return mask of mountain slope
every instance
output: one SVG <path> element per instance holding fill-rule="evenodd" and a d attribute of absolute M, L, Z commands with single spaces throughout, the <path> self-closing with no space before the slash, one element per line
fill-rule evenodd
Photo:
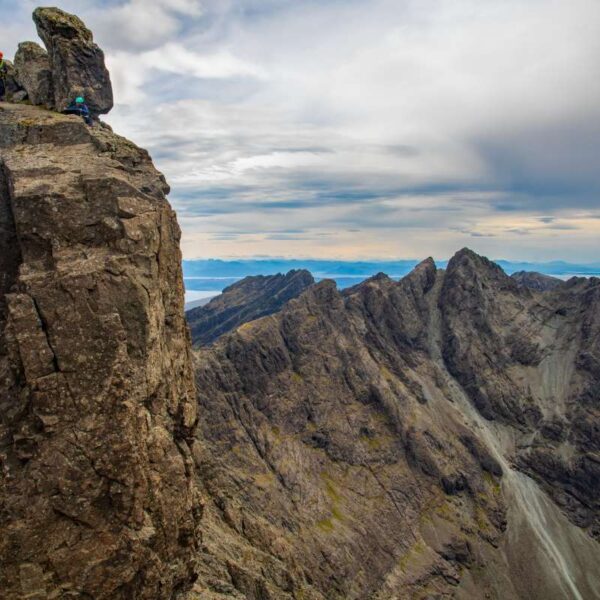
<path fill-rule="evenodd" d="M 222 294 L 214 298 L 206 305 L 187 311 L 186 316 L 190 327 L 193 344 L 197 346 L 210 344 L 220 336 L 250 321 L 276 312 L 288 301 L 298 296 L 315 281 L 307 270 L 293 270 L 284 275 L 280 274 L 269 276 L 255 276 L 247 277 L 223 290 Z"/>
<path fill-rule="evenodd" d="M 554 289 L 564 283 L 561 279 L 540 273 L 528 271 L 520 271 L 512 274 L 511 277 L 520 285 L 533 290 L 542 291 L 546 291 Z"/>
<path fill-rule="evenodd" d="M 581 406 L 579 389 L 589 389 L 598 349 L 591 315 L 597 314 L 597 279 L 573 284 L 568 301 L 580 305 L 566 325 L 570 335 L 555 326 L 568 299 L 550 291 L 542 299 L 518 285 L 494 264 L 466 250 L 457 254 L 443 273 L 429 259 L 398 283 L 380 275 L 342 294 L 327 280 L 313 287 L 278 313 L 252 323 L 196 354 L 201 419 L 194 453 L 201 486 L 207 496 L 201 578 L 195 589 L 200 599 L 209 593 L 252 598 L 600 598 L 600 581 L 594 574 L 600 548 L 593 538 L 597 516 L 593 470 L 596 452 L 589 426 L 598 420 L 592 405 Z M 546 386 L 556 391 L 557 381 L 535 387 L 564 351 L 562 339 L 580 332 L 577 351 L 587 356 L 585 364 L 579 359 L 564 390 L 565 422 L 569 424 L 560 443 L 547 439 L 553 423 Z"/>

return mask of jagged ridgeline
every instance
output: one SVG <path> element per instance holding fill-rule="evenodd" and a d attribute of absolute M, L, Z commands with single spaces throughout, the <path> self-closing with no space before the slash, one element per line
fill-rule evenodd
<path fill-rule="evenodd" d="M 279 311 L 286 303 L 295 298 L 315 282 L 312 276 L 307 270 L 293 270 L 288 273 L 268 276 L 249 276 L 225 289 L 222 293 L 205 305 L 189 310 L 186 314 L 190 329 L 194 346 L 210 345 L 221 336 L 249 322 Z"/>
<path fill-rule="evenodd" d="M 342 293 L 331 280 L 315 284 L 308 272 L 245 280 L 196 313 L 199 350 L 194 351 L 184 318 L 179 227 L 166 198 L 168 186 L 145 152 L 96 120 L 90 128 L 78 117 L 59 114 L 74 94 L 85 95 L 95 118 L 111 109 L 112 93 L 103 55 L 81 20 L 56 9 L 39 9 L 33 14 L 46 50 L 30 42 L 21 45 L 7 79 L 8 102 L 0 104 L 0 599 L 5 600 L 80 599 L 107 600 L 384 600 L 411 599 L 580 600 L 600 597 L 600 279 L 574 279 L 563 283 L 526 273 L 510 278 L 497 265 L 464 248 L 453 257 L 444 272 L 429 258 L 399 282 L 380 274 Z"/>

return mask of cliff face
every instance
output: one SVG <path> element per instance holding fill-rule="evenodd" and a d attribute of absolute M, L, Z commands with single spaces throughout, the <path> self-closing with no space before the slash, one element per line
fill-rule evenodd
<path fill-rule="evenodd" d="M 321 282 L 290 303 L 279 313 L 250 323 L 196 354 L 200 418 L 194 454 L 199 480 L 207 497 L 201 577 L 196 587 L 197 597 L 282 598 L 544 598 L 600 598 L 600 582 L 594 566 L 600 558 L 597 536 L 598 505 L 596 440 L 598 372 L 598 280 L 573 281 L 566 289 L 541 295 L 519 286 L 497 266 L 465 249 L 456 255 L 443 273 L 429 259 L 399 283 L 381 275 L 341 294 L 331 282 Z"/>
<path fill-rule="evenodd" d="M 0 113 L 0 458 L 2 477 L 0 491 L 0 586 L 3 598 L 89 597 L 94 598 L 168 598 L 192 581 L 200 504 L 195 495 L 188 439 L 197 418 L 189 340 L 183 313 L 183 292 L 179 246 L 180 231 L 165 196 L 169 188 L 144 151 L 100 126 L 90 129 L 80 120 L 31 107 L 1 104 Z"/>
<path fill-rule="evenodd" d="M 288 273 L 269 276 L 257 276 L 247 277 L 227 288 L 218 296 L 210 301 L 207 305 L 190 310 L 186 315 L 190 328 L 194 345 L 199 346 L 212 343 L 220 336 L 248 322 L 279 311 L 290 300 L 298 296 L 315 281 L 307 270 L 293 270 Z"/>

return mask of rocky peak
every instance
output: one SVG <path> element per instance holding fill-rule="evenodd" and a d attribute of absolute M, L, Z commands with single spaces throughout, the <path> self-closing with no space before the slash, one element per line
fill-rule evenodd
<path fill-rule="evenodd" d="M 55 109 L 62 110 L 78 95 L 84 96 L 92 114 L 96 115 L 108 113 L 113 106 L 113 96 L 109 73 L 105 67 L 104 52 L 94 43 L 92 33 L 79 18 L 56 8 L 38 8 L 32 13 L 37 30 L 47 49 L 53 84 L 53 105 Z"/>
<path fill-rule="evenodd" d="M 453 280 L 459 278 L 465 281 L 479 282 L 484 288 L 490 285 L 499 285 L 503 286 L 516 287 L 500 266 L 487 258 L 479 255 L 468 248 L 463 248 L 454 255 L 450 260 L 447 267 L 447 274 L 449 279 Z"/>
<path fill-rule="evenodd" d="M 47 52 L 34 42 L 25 42 L 20 44 L 16 55 L 14 68 L 10 65 L 7 81 L 7 97 L 12 103 L 27 100 L 32 104 L 62 111 L 78 96 L 84 97 L 93 117 L 109 112 L 113 106 L 112 86 L 102 50 L 94 43 L 92 33 L 79 18 L 56 8 L 37 8 L 32 15 L 38 32 L 46 47 Z"/>
<path fill-rule="evenodd" d="M 416 285 L 421 289 L 423 294 L 427 293 L 435 283 L 437 272 L 437 268 L 433 258 L 429 257 L 416 266 L 403 280 L 405 284 L 409 282 Z"/>
<path fill-rule="evenodd" d="M 192 476 L 191 435 L 197 418 L 189 338 L 183 314 L 183 286 L 179 248 L 180 230 L 165 195 L 169 188 L 145 151 L 103 127 L 88 128 L 82 120 L 27 105 L 3 104 L 0 110 L 0 518 L 0 595 L 5 599 L 82 597 L 99 599 L 168 598 L 190 586 L 195 577 L 195 555 L 199 542 L 198 523 L 202 508 Z"/>

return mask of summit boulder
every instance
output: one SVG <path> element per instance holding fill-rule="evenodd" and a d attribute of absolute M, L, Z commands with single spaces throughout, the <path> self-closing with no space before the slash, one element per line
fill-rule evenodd
<path fill-rule="evenodd" d="M 104 53 L 94 41 L 92 33 L 79 18 L 56 8 L 37 8 L 32 15 L 39 35 L 47 48 L 52 75 L 53 91 L 53 107 L 60 111 L 65 109 L 75 96 L 84 96 L 92 114 L 96 115 L 108 113 L 113 108 L 113 94 L 109 73 L 105 65 Z"/>

